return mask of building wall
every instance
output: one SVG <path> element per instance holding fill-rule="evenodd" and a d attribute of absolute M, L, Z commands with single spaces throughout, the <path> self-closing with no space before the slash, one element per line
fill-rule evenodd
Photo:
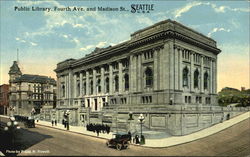
<path fill-rule="evenodd" d="M 54 91 L 56 87 L 54 85 L 50 84 L 46 84 L 29 82 L 20 82 L 16 83 L 11 83 L 10 92 L 10 100 L 11 106 L 15 109 L 11 111 L 11 114 L 14 114 L 26 116 L 31 116 L 31 112 L 33 109 L 33 107 L 36 111 L 35 115 L 40 113 L 40 108 L 45 107 L 43 106 L 49 107 L 52 109 L 54 105 L 54 98 L 55 94 Z"/>
<path fill-rule="evenodd" d="M 71 59 L 58 63 L 56 71 L 57 75 L 58 97 L 57 101 L 58 105 L 58 110 L 77 109 L 81 115 L 87 116 L 88 122 L 99 122 L 102 118 L 106 119 L 105 113 L 113 110 L 115 105 L 126 109 L 124 115 L 130 111 L 134 111 L 138 108 L 145 108 L 150 105 L 152 109 L 146 114 L 150 114 L 145 122 L 149 128 L 157 128 L 172 126 L 169 131 L 179 129 L 181 125 L 172 124 L 174 118 L 179 124 L 178 117 L 182 116 L 177 114 L 172 117 L 168 115 L 158 116 L 154 117 L 154 112 L 162 107 L 165 108 L 172 105 L 177 106 L 188 106 L 192 107 L 209 106 L 217 106 L 216 96 L 217 88 L 217 54 L 221 51 L 216 48 L 216 42 L 181 25 L 171 22 L 160 22 L 160 23 L 134 33 L 129 41 L 123 43 L 116 46 L 101 49 L 97 48 L 92 53 L 81 59 Z M 113 117 L 118 118 L 118 122 L 112 118 L 112 127 L 116 129 L 117 122 L 122 128 L 129 123 L 124 121 L 119 110 L 112 113 Z M 169 28 L 179 33 L 179 34 L 169 34 L 163 37 L 156 36 L 162 33 L 168 34 L 164 30 Z M 129 84 L 129 88 L 125 88 L 126 81 L 125 76 L 128 75 Z M 203 44 L 205 43 L 209 48 L 205 48 L 196 43 L 199 41 Z M 182 40 L 186 37 L 190 37 L 195 38 L 195 42 L 188 42 L 194 39 Z M 184 77 L 184 69 L 186 68 L 188 72 Z M 207 82 L 207 87 L 205 88 L 204 82 Z M 205 73 L 207 73 L 207 79 L 205 79 Z M 78 125 L 81 121 L 78 117 Z M 180 33 L 183 36 L 179 37 Z"/>
<path fill-rule="evenodd" d="M 5 84 L 4 84 L 0 86 L 0 114 L 6 115 L 7 113 L 7 108 L 9 105 L 9 85 Z"/>

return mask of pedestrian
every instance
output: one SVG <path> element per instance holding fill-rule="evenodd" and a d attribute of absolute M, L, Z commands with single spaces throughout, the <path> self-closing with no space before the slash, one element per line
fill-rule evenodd
<path fill-rule="evenodd" d="M 110 127 L 108 126 L 107 126 L 107 133 L 108 135 L 110 131 Z"/>
<path fill-rule="evenodd" d="M 51 121 L 52 125 L 53 127 L 54 125 L 54 120 Z"/>
<path fill-rule="evenodd" d="M 57 120 L 55 120 L 55 126 L 57 126 Z"/>
<path fill-rule="evenodd" d="M 132 139 L 131 136 L 131 132 L 130 131 L 128 132 L 129 138 L 129 139 L 130 144 Z"/>
<path fill-rule="evenodd" d="M 97 129 L 96 132 L 97 132 L 97 136 L 99 136 L 99 129 Z"/>
<path fill-rule="evenodd" d="M 67 126 L 67 121 L 64 120 L 64 128 L 68 127 Z"/>
<path fill-rule="evenodd" d="M 137 134 L 135 137 L 135 143 L 138 144 L 139 144 L 139 136 Z"/>

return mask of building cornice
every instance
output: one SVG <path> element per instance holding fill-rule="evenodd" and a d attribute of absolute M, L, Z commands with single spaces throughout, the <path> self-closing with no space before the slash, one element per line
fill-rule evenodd
<path fill-rule="evenodd" d="M 74 59 L 69 59 L 64 61 L 57 64 L 57 68 L 54 71 L 58 73 L 65 70 L 69 70 L 83 66 L 99 62 L 101 60 L 105 60 L 112 57 L 127 54 L 131 54 L 131 50 L 133 52 L 137 51 L 135 49 L 139 48 L 145 45 L 151 44 L 161 40 L 164 41 L 167 39 L 174 40 L 172 41 L 179 40 L 209 51 L 217 55 L 222 51 L 216 47 L 216 42 L 212 39 L 207 37 L 202 34 L 195 31 L 175 21 L 170 20 L 166 20 L 155 24 L 151 26 L 135 32 L 135 33 L 131 34 L 131 39 L 127 41 L 114 46 L 110 46 L 106 48 L 97 48 L 91 53 L 82 58 L 76 60 Z"/>

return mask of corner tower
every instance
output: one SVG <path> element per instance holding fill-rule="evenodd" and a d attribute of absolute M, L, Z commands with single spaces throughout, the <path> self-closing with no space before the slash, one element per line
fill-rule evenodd
<path fill-rule="evenodd" d="M 10 79 L 9 80 L 10 85 L 13 81 L 14 80 L 22 75 L 22 73 L 18 65 L 17 61 L 14 61 L 12 66 L 11 66 L 8 74 L 9 74 Z"/>

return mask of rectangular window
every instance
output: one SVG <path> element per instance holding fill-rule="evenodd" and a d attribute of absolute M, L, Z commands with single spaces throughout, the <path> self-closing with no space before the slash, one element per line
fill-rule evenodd
<path fill-rule="evenodd" d="M 87 99 L 87 104 L 89 108 L 90 106 L 90 99 Z"/>
<path fill-rule="evenodd" d="M 188 102 L 191 103 L 191 96 L 188 97 Z"/>

